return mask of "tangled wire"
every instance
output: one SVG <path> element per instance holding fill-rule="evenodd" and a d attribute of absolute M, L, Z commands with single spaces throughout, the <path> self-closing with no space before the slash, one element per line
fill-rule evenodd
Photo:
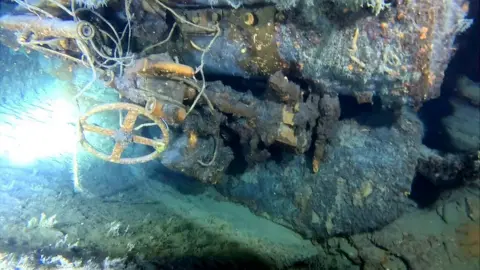
<path fill-rule="evenodd" d="M 78 63 L 90 68 L 92 72 L 92 79 L 78 92 L 74 98 L 77 99 L 94 84 L 97 78 L 97 70 L 111 70 L 118 67 L 120 71 L 120 77 L 123 73 L 123 69 L 133 64 L 134 57 L 130 50 L 131 45 L 132 27 L 132 23 L 133 16 L 130 9 L 133 0 L 124 0 L 125 5 L 124 8 L 127 21 L 126 25 L 119 36 L 114 26 L 99 13 L 94 10 L 82 7 L 75 8 L 75 0 L 70 1 L 71 5 L 70 9 L 56 0 L 46 0 L 70 15 L 75 22 L 80 22 L 79 13 L 84 12 L 89 12 L 95 16 L 109 28 L 108 32 L 102 29 L 96 29 L 114 44 L 114 49 L 110 52 L 106 51 L 103 46 L 98 46 L 92 38 L 86 39 L 76 38 L 75 43 L 80 51 L 81 55 L 80 59 L 74 57 L 42 46 L 52 43 L 58 42 L 60 38 L 55 38 L 47 40 L 35 40 L 19 39 L 19 44 L 23 45 L 32 49 L 59 56 Z M 220 36 L 221 32 L 219 25 L 217 24 L 213 27 L 202 26 L 191 22 L 181 16 L 172 9 L 159 0 L 154 0 L 158 5 L 169 12 L 182 24 L 186 24 L 205 31 L 212 33 L 213 37 L 207 47 L 202 50 L 200 65 L 195 69 L 195 74 L 200 73 L 202 82 L 201 87 L 194 87 L 199 92 L 192 105 L 188 111 L 187 116 L 193 110 L 201 97 L 205 98 L 211 110 L 214 109 L 204 92 L 206 87 L 205 77 L 203 69 L 205 56 L 211 48 L 216 39 Z M 55 18 L 52 14 L 38 7 L 31 5 L 25 0 L 12 0 L 39 17 Z M 177 25 L 176 22 L 172 27 L 166 39 L 158 43 L 145 48 L 139 55 L 143 55 L 148 51 L 165 43 L 170 40 Z M 127 39 L 127 47 L 125 52 L 122 45 L 125 38 Z M 195 76 L 191 80 L 196 81 Z"/>
<path fill-rule="evenodd" d="M 75 38 L 75 43 L 81 54 L 80 59 L 74 57 L 42 46 L 58 42 L 61 38 L 56 38 L 45 40 L 41 40 L 21 38 L 18 39 L 19 44 L 30 48 L 36 50 L 59 56 L 78 63 L 90 68 L 92 72 L 92 77 L 86 85 L 75 95 L 74 99 L 78 99 L 84 92 L 91 88 L 97 77 L 97 70 L 110 70 L 119 67 L 121 75 L 123 72 L 123 68 L 133 64 L 134 57 L 130 52 L 131 28 L 131 21 L 133 17 L 130 11 L 131 0 L 125 0 L 125 10 L 127 21 L 126 25 L 120 36 L 112 24 L 105 19 L 101 14 L 91 9 L 81 7 L 75 8 L 75 0 L 72 0 L 70 9 L 56 0 L 46 0 L 61 9 L 71 16 L 74 22 L 80 22 L 79 13 L 84 12 L 89 12 L 95 16 L 101 21 L 107 25 L 111 32 L 100 29 L 93 30 L 92 37 L 95 31 L 98 31 L 110 40 L 114 44 L 114 48 L 110 53 L 102 46 L 97 45 L 93 38 Z M 40 18 L 55 18 L 52 14 L 38 7 L 31 5 L 25 0 L 12 0 L 20 6 L 28 10 Z M 127 48 L 126 52 L 123 50 L 122 43 L 125 38 L 127 38 Z"/>

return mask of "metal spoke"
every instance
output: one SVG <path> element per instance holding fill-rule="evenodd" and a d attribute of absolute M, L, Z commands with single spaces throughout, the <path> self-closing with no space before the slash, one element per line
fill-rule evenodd
<path fill-rule="evenodd" d="M 113 137 L 116 131 L 114 130 L 109 129 L 85 123 L 82 123 L 80 124 L 83 131 L 87 131 L 110 137 Z"/>
<path fill-rule="evenodd" d="M 125 150 L 125 146 L 122 143 L 118 142 L 116 142 L 111 154 L 110 159 L 112 161 L 119 161 L 124 150 Z"/>
<path fill-rule="evenodd" d="M 165 143 L 163 141 L 155 140 L 139 136 L 134 135 L 133 138 L 133 142 L 136 143 L 144 145 L 152 146 L 153 147 L 161 146 Z"/>
<path fill-rule="evenodd" d="M 139 113 L 135 111 L 128 111 L 128 112 L 123 122 L 121 129 L 125 132 L 130 133 L 133 131 L 135 123 L 138 117 Z"/>

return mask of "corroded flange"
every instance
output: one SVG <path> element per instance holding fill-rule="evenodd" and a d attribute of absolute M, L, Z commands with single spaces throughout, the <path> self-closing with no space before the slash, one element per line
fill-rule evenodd
<path fill-rule="evenodd" d="M 94 27 L 91 23 L 84 21 L 79 21 L 77 27 L 77 33 L 80 38 L 84 40 L 91 40 L 95 36 L 95 32 L 96 32 Z"/>

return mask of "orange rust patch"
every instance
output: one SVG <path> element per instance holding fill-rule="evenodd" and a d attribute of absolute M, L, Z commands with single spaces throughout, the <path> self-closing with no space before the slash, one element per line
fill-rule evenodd
<path fill-rule="evenodd" d="M 456 229 L 456 242 L 463 252 L 466 257 L 473 257 L 480 258 L 480 226 L 475 223 L 468 223 L 460 226 Z"/>
<path fill-rule="evenodd" d="M 389 28 L 388 23 L 384 22 L 383 21 L 380 25 L 381 29 L 384 31 L 385 31 Z"/>
<path fill-rule="evenodd" d="M 314 173 L 317 173 L 319 171 L 320 161 L 315 157 L 314 156 L 312 163 L 312 168 Z"/>
<path fill-rule="evenodd" d="M 194 131 L 190 131 L 189 133 L 188 144 L 189 148 L 192 149 L 196 147 L 198 141 L 198 137 L 196 133 Z"/>
<path fill-rule="evenodd" d="M 421 40 L 425 40 L 427 37 L 427 33 L 428 35 L 429 28 L 425 27 L 422 27 L 420 30 L 420 38 Z"/>
<path fill-rule="evenodd" d="M 145 65 L 143 69 L 142 68 L 142 73 L 151 74 L 155 75 L 158 74 L 174 74 L 178 76 L 189 77 L 193 77 L 195 73 L 193 68 L 189 66 L 181 64 L 179 64 L 171 62 L 159 62 L 151 64 L 149 64 L 146 59 L 145 61 Z"/>

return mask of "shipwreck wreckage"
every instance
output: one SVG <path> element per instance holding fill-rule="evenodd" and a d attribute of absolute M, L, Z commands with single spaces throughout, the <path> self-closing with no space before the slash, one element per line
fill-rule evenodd
<path fill-rule="evenodd" d="M 0 41 L 13 49 L 22 48 L 61 58 L 92 69 L 92 79 L 75 97 L 80 98 L 97 79 L 102 79 L 120 94 L 125 102 L 103 105 L 90 109 L 79 121 L 80 142 L 87 151 L 99 158 L 113 163 L 130 164 L 146 162 L 159 157 L 165 166 L 207 183 L 222 183 L 229 166 L 241 160 L 245 169 L 275 159 L 280 151 L 306 157 L 307 162 L 289 166 L 305 166 L 304 175 L 321 174 L 326 149 L 340 116 L 339 95 L 351 96 L 360 104 L 372 104 L 376 98 L 400 116 L 402 106 L 418 107 L 425 101 L 438 96 L 445 69 L 454 50 L 453 43 L 455 36 L 467 28 L 468 1 L 393 0 L 359 1 L 338 0 L 300 1 L 295 9 L 282 9 L 281 1 L 123 0 L 97 1 L 43 0 L 35 1 L 14 0 L 18 5 L 16 9 L 0 17 Z M 256 212 L 308 235 L 325 235 L 366 230 L 387 222 L 398 216 L 403 206 L 384 216 L 380 215 L 368 221 L 350 222 L 356 215 L 338 214 L 339 198 L 324 194 L 325 200 L 336 201 L 337 206 L 316 202 L 315 195 L 331 187 L 306 181 L 302 185 L 300 179 L 283 193 L 282 203 L 262 201 L 273 188 L 262 188 L 257 180 L 258 194 L 249 197 L 250 192 L 223 192 L 248 205 Z M 88 124 L 88 118 L 98 113 L 116 110 L 127 112 L 118 130 Z M 353 182 L 345 175 L 334 180 L 335 186 L 351 184 L 359 185 L 351 208 L 364 207 L 363 199 L 371 194 L 375 181 Z M 115 145 L 111 153 L 105 153 L 93 147 L 83 136 L 87 131 L 114 138 Z M 159 127 L 163 135 L 159 140 L 135 134 L 137 118 L 146 118 L 149 123 L 143 125 Z M 154 152 L 142 157 L 123 157 L 124 150 L 131 142 L 151 146 Z M 395 188 L 406 186 L 402 191 L 395 189 L 392 204 L 405 200 L 396 198 L 409 190 L 412 164 L 404 180 L 393 181 Z M 248 78 L 256 85 L 233 84 L 207 79 L 213 75 L 228 78 Z M 374 208 L 389 211 L 391 203 L 386 202 Z M 224 190 L 239 188 L 239 180 L 232 187 L 224 186 Z M 280 213 L 279 206 L 290 210 Z M 403 167 L 396 171 L 401 176 Z M 406 120 L 415 131 L 415 125 Z"/>

